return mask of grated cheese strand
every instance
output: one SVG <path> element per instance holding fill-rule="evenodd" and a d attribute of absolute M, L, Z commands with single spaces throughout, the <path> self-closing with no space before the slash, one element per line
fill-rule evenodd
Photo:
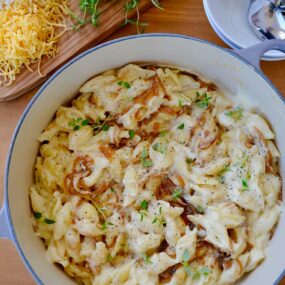
<path fill-rule="evenodd" d="M 58 51 L 57 42 L 60 36 L 64 34 L 68 29 L 65 20 L 65 15 L 67 15 L 67 0 L 16 0 L 9 5 L 3 4 L 0 13 L 0 86 L 3 85 L 9 86 L 16 79 L 16 75 L 25 67 L 32 72 L 30 64 L 38 63 L 38 71 L 41 76 L 44 76 L 40 70 L 41 61 L 43 56 L 54 57 Z"/>

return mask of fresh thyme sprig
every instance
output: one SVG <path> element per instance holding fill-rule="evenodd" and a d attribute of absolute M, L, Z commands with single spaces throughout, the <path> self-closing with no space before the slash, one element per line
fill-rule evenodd
<path fill-rule="evenodd" d="M 94 27 L 98 27 L 100 24 L 100 16 L 101 14 L 100 9 L 100 5 L 104 2 L 101 0 L 80 0 L 79 5 L 81 12 L 82 10 L 83 16 L 81 17 L 77 15 L 72 11 L 69 11 L 70 18 L 76 21 L 73 25 L 73 30 L 78 30 L 82 27 L 88 23 L 91 23 Z M 145 28 L 149 24 L 140 21 L 140 13 L 139 8 L 140 0 L 127 0 L 124 6 L 125 14 L 125 20 L 122 26 L 129 24 L 135 25 L 137 30 L 137 34 L 143 33 Z M 159 0 L 150 0 L 153 6 L 159 9 L 163 9 L 161 5 Z M 130 12 L 136 9 L 136 17 L 131 19 L 129 17 Z"/>

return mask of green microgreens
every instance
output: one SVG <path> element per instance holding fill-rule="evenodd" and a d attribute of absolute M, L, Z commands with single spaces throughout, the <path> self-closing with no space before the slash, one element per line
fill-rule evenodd
<path fill-rule="evenodd" d="M 46 224 L 54 224 L 55 222 L 55 221 L 51 219 L 45 218 L 44 221 Z"/>
<path fill-rule="evenodd" d="M 129 89 L 131 86 L 129 82 L 123 81 L 118 81 L 117 83 L 118 85 L 127 89 Z"/>
<path fill-rule="evenodd" d="M 89 124 L 89 120 L 87 119 L 78 118 L 76 119 L 73 118 L 68 124 L 68 126 L 72 127 L 74 131 L 76 131 L 80 129 L 81 127 L 86 126 Z"/>
<path fill-rule="evenodd" d="M 248 184 L 248 183 L 247 179 L 242 179 L 242 189 L 241 190 L 242 192 L 249 191 Z"/>
<path fill-rule="evenodd" d="M 182 107 L 184 103 L 184 102 L 181 98 L 180 100 L 179 98 L 178 103 L 179 108 L 183 108 Z"/>
<path fill-rule="evenodd" d="M 183 189 L 181 188 L 176 188 L 172 194 L 172 196 L 175 200 L 179 198 L 183 192 Z"/>
<path fill-rule="evenodd" d="M 152 264 L 151 257 L 152 256 L 144 255 L 143 258 L 145 263 L 148 264 Z"/>
<path fill-rule="evenodd" d="M 101 230 L 105 231 L 106 230 L 108 226 L 113 226 L 114 224 L 110 222 L 109 222 L 106 220 L 105 220 L 101 227 Z"/>
<path fill-rule="evenodd" d="M 148 152 L 145 146 L 143 150 L 142 149 L 141 158 L 141 162 L 143 166 L 143 167 L 147 168 L 145 167 L 151 167 L 153 164 L 151 160 L 146 158 L 148 157 Z"/>
<path fill-rule="evenodd" d="M 129 138 L 132 139 L 133 139 L 135 135 L 135 131 L 133 130 L 129 130 Z"/>
<path fill-rule="evenodd" d="M 43 215 L 39 212 L 34 212 L 34 216 L 36 220 L 37 218 L 37 220 L 41 218 L 42 216 Z"/>
<path fill-rule="evenodd" d="M 230 117 L 235 121 L 241 120 L 243 117 L 244 110 L 240 107 L 238 107 L 234 109 L 225 113 L 226 115 Z"/>
<path fill-rule="evenodd" d="M 200 108 L 207 108 L 209 105 L 210 101 L 212 98 L 211 96 L 210 98 L 206 92 L 203 94 L 202 95 L 198 92 L 196 92 L 196 97 L 195 104 Z"/>
<path fill-rule="evenodd" d="M 167 151 L 167 145 L 160 143 L 154 143 L 156 144 L 152 145 L 152 149 L 163 154 L 164 153 Z"/>
<path fill-rule="evenodd" d="M 185 125 L 184 124 L 183 122 L 182 124 L 180 124 L 177 128 L 177 129 L 182 130 L 183 130 Z"/>

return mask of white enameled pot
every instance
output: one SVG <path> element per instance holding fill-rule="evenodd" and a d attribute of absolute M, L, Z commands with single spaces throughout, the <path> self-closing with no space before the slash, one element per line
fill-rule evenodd
<path fill-rule="evenodd" d="M 57 108 L 75 96 L 80 86 L 91 77 L 111 68 L 116 68 L 131 62 L 146 62 L 173 65 L 186 69 L 195 71 L 219 83 L 235 95 L 237 99 L 244 96 L 250 100 L 262 115 L 266 117 L 277 135 L 276 139 L 281 155 L 281 175 L 285 180 L 285 126 L 285 101 L 273 85 L 259 69 L 259 58 L 267 51 L 271 49 L 277 49 L 285 51 L 285 42 L 279 41 L 269 41 L 237 53 L 227 50 L 205 41 L 180 35 L 168 34 L 147 34 L 140 36 L 133 36 L 119 39 L 105 43 L 85 52 L 72 60 L 60 69 L 47 81 L 33 98 L 24 112 L 18 124 L 13 137 L 8 155 L 5 176 L 5 190 L 4 205 L 0 213 L 0 237 L 7 238 L 13 241 L 26 266 L 38 284 L 75 284 L 67 275 L 55 265 L 49 263 L 46 258 L 44 244 L 33 232 L 31 213 L 28 191 L 33 179 L 33 167 L 39 146 L 36 138 L 53 117 Z M 253 272 L 239 283 L 246 285 L 259 284 L 266 285 L 277 284 L 285 267 L 285 211 L 282 211 L 281 218 L 275 233 L 269 245 L 266 260 Z"/>

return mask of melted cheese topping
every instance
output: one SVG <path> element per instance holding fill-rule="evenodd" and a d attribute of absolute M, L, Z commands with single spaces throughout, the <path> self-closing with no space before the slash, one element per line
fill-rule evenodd
<path fill-rule="evenodd" d="M 52 57 L 57 53 L 58 49 L 56 45 L 58 38 L 67 30 L 64 17 L 66 14 L 67 0 L 38 0 L 34 1 L 24 0 L 16 0 L 8 5 L 3 4 L 0 8 L 0 84 L 10 85 L 16 79 L 16 75 L 25 67 L 32 71 L 30 65 L 34 63 L 38 63 L 38 71 L 41 76 L 40 69 L 40 63 L 43 56 Z M 59 34 L 57 28 L 63 28 Z"/>
<path fill-rule="evenodd" d="M 279 200 L 281 181 L 278 172 L 279 153 L 274 143 L 274 134 L 264 119 L 243 109 L 227 98 L 213 85 L 183 71 L 166 68 L 142 67 L 131 64 L 117 70 L 111 70 L 90 80 L 80 88 L 81 94 L 73 100 L 69 107 L 59 107 L 55 118 L 46 128 L 39 138 L 41 145 L 35 168 L 35 182 L 30 191 L 31 204 L 35 214 L 35 231 L 46 242 L 48 259 L 52 262 L 61 264 L 67 274 L 80 283 L 97 285 L 166 284 L 232 284 L 247 272 L 253 270 L 265 257 L 265 251 L 280 214 Z"/>

